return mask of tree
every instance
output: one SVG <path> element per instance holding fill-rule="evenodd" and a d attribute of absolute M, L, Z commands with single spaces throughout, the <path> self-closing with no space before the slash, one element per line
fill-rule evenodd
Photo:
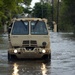
<path fill-rule="evenodd" d="M 60 18 L 60 29 L 64 31 L 71 31 L 75 30 L 74 26 L 75 28 L 75 1 L 73 0 L 63 0 L 62 3 L 62 5 L 60 13 L 61 13 Z M 73 30 L 73 28 L 74 28 L 74 29 Z"/>
<path fill-rule="evenodd" d="M 49 3 L 45 3 L 41 4 L 42 3 L 36 3 L 33 10 L 33 16 L 39 18 L 47 18 L 50 22 L 51 20 L 52 16 L 51 9 L 52 11 L 51 6 Z"/>
<path fill-rule="evenodd" d="M 0 24 L 4 25 L 4 24 L 7 20 L 11 20 L 12 17 L 16 14 L 23 12 L 23 7 L 18 4 L 20 3 L 24 3 L 25 5 L 29 5 L 30 4 L 32 0 L 0 0 Z"/>

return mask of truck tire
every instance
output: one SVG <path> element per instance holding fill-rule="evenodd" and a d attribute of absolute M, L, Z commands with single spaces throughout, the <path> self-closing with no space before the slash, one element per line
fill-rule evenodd
<path fill-rule="evenodd" d="M 46 59 L 49 63 L 51 59 L 51 54 L 50 53 Z"/>
<path fill-rule="evenodd" d="M 44 54 L 43 59 L 49 62 L 51 59 L 51 53 L 49 55 L 45 55 Z"/>
<path fill-rule="evenodd" d="M 8 51 L 8 60 L 11 60 L 11 56 Z"/>

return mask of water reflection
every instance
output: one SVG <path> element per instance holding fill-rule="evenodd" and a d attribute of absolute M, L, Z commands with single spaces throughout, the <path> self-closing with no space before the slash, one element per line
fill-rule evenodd
<path fill-rule="evenodd" d="M 12 65 L 14 66 L 12 75 L 19 75 L 18 70 L 19 72 L 18 66 L 18 65 L 19 64 L 15 63 Z"/>
<path fill-rule="evenodd" d="M 31 61 L 19 61 L 13 62 L 9 62 L 9 64 L 12 68 L 9 69 L 9 71 L 11 75 L 47 75 L 48 73 L 49 71 L 50 73 L 50 61 L 49 63 L 41 61 L 42 60 L 38 61 L 40 60 L 33 61 L 35 60 Z M 13 70 L 13 71 L 12 72 L 12 70 Z"/>
<path fill-rule="evenodd" d="M 42 75 L 47 75 L 46 72 L 47 74 L 47 69 L 45 64 L 43 62 L 41 67 Z"/>

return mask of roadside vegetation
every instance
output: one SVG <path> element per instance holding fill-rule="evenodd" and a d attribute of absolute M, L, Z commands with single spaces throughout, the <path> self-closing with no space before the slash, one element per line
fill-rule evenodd
<path fill-rule="evenodd" d="M 1 8 L 0 13 L 0 31 L 2 27 L 7 21 L 9 21 L 15 16 L 18 14 L 20 14 L 24 12 L 25 13 L 31 14 L 32 17 L 47 18 L 50 26 L 51 24 L 52 26 L 52 20 L 56 22 L 57 24 L 57 16 L 58 18 L 58 30 L 64 32 L 73 32 L 75 35 L 75 1 L 73 0 L 61 0 L 61 2 L 59 2 L 59 10 L 58 7 L 58 0 L 54 0 L 53 5 L 50 3 L 44 2 L 44 0 L 40 0 L 42 1 L 42 3 L 40 2 L 35 4 L 35 5 L 32 9 L 33 10 L 30 10 L 31 8 L 29 6 L 32 0 L 6 0 L 8 1 L 4 0 L 0 0 L 0 10 Z M 25 9 L 22 5 L 24 4 L 26 6 Z M 57 10 L 58 8 L 58 12 Z"/>
<path fill-rule="evenodd" d="M 22 5 L 25 5 L 26 7 L 29 6 L 32 0 L 0 0 L 0 31 L 1 29 L 5 23 L 9 22 L 10 22 L 12 18 L 18 14 L 22 13 L 25 9 L 24 8 Z M 10 23 L 8 23 L 8 24 L 9 24 Z"/>
<path fill-rule="evenodd" d="M 60 28 L 62 31 L 73 32 L 74 32 L 75 35 L 75 1 L 73 0 L 62 0 L 62 2 L 60 12 L 60 21 L 59 22 Z"/>
<path fill-rule="evenodd" d="M 57 7 L 58 7 L 58 0 L 56 0 L 54 1 L 54 19 L 57 22 L 57 12 L 59 12 L 59 16 L 58 15 L 59 19 L 58 19 L 58 29 L 59 29 L 59 31 L 62 31 L 62 32 L 73 32 L 75 36 L 75 1 L 74 0 L 61 0 L 61 2 L 59 2 L 59 9 Z M 57 9 L 59 10 L 57 11 Z M 60 1 L 60 0 L 59 1 Z"/>

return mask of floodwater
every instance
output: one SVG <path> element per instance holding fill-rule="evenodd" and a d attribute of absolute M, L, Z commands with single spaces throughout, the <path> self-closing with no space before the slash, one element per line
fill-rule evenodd
<path fill-rule="evenodd" d="M 52 32 L 50 33 L 51 47 L 51 51 L 52 49 L 51 55 L 52 53 L 51 57 L 51 61 L 49 62 L 45 62 L 41 60 L 26 60 L 14 61 L 12 62 L 13 61 L 8 62 L 7 56 L 8 44 L 8 39 L 7 34 L 0 34 L 0 75 L 75 75 L 75 38 L 71 36 L 74 34 L 70 33 L 56 33 Z"/>

